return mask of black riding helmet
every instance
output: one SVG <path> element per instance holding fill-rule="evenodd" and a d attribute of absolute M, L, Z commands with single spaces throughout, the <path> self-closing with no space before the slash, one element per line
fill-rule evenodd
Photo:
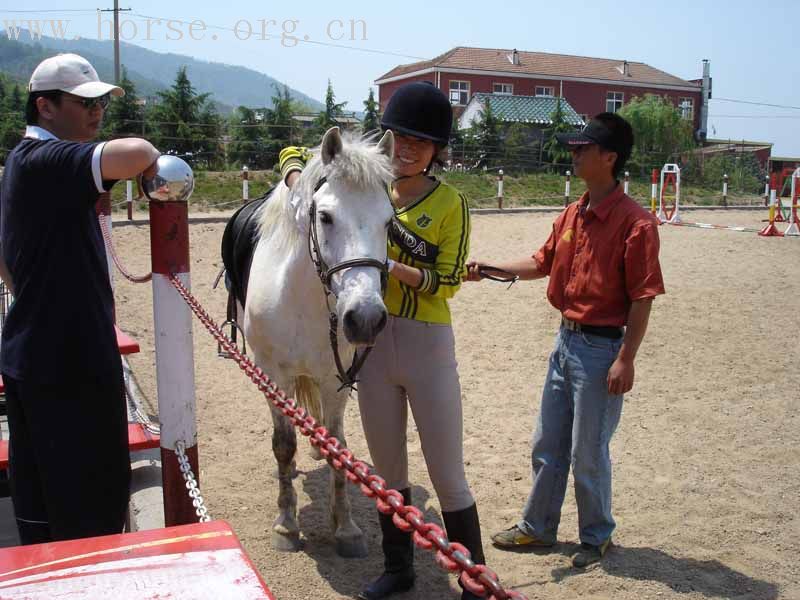
<path fill-rule="evenodd" d="M 383 130 L 390 129 L 398 133 L 432 141 L 440 146 L 448 146 L 452 123 L 452 108 L 447 96 L 430 82 L 425 81 L 406 84 L 397 89 L 391 98 L 381 120 L 381 126 Z"/>

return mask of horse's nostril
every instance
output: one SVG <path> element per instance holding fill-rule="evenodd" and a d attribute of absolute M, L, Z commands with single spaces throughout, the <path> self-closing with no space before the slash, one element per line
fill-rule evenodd
<path fill-rule="evenodd" d="M 355 331 L 357 327 L 357 323 L 355 313 L 355 311 L 351 310 L 347 310 L 344 315 L 343 320 L 343 325 L 346 331 Z"/>

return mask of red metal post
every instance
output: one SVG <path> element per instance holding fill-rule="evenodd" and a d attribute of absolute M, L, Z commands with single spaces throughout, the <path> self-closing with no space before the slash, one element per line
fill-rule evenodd
<path fill-rule="evenodd" d="M 161 427 L 161 455 L 165 522 L 166 526 L 194 523 L 198 520 L 192 501 L 188 494 L 175 449 L 177 441 L 183 441 L 188 459 L 195 476 L 199 480 L 195 406 L 195 395 L 192 326 L 192 314 L 168 278 L 174 273 L 186 287 L 190 287 L 188 208 L 188 201 L 151 201 L 150 206 L 153 301 L 155 337 L 157 389 Z"/>

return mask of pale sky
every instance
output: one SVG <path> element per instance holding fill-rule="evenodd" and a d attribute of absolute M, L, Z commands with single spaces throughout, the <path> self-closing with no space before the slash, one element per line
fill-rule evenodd
<path fill-rule="evenodd" d="M 123 15 L 123 36 L 133 37 L 133 24 L 138 29 L 132 42 L 156 51 L 188 54 L 196 58 L 241 65 L 263 72 L 321 101 L 329 78 L 339 101 L 347 101 L 349 110 L 360 110 L 374 80 L 396 65 L 432 57 L 459 45 L 572 54 L 644 62 L 687 80 L 701 77 L 701 59 L 710 59 L 714 98 L 710 104 L 709 137 L 774 142 L 773 155 L 800 156 L 800 75 L 797 0 L 766 0 L 759 5 L 751 0 L 672 0 L 668 2 L 617 0 L 574 0 L 568 3 L 532 0 L 524 2 L 448 1 L 361 2 L 305 0 L 301 2 L 269 2 L 251 0 L 219 2 L 144 0 L 120 0 L 120 7 L 133 9 Z M 100 2 L 33 0 L 23 3 L 0 0 L 0 18 L 69 19 L 68 33 L 98 40 L 96 8 Z M 297 37 L 351 48 L 300 42 L 292 47 L 292 38 L 280 39 L 281 30 L 293 31 Z M 365 23 L 366 40 L 362 39 L 363 26 L 358 23 L 355 39 L 350 39 L 350 19 Z M 190 39 L 188 22 L 200 19 L 208 29 L 193 28 L 196 40 Z M 163 24 L 152 24 L 148 41 L 144 17 L 162 18 Z M 167 29 L 168 18 L 186 22 Z M 741 101 L 779 105 L 774 107 L 746 104 Z M 24 10 L 32 12 L 17 15 L 6 11 Z M 239 21 L 239 35 L 240 41 L 232 31 Z"/>

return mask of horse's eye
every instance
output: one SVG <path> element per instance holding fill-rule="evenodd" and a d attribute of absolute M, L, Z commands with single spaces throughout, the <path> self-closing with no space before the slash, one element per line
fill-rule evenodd
<path fill-rule="evenodd" d="M 331 215 L 330 214 L 325 212 L 321 212 L 320 215 L 320 221 L 322 224 L 329 225 L 333 223 L 333 219 Z"/>

